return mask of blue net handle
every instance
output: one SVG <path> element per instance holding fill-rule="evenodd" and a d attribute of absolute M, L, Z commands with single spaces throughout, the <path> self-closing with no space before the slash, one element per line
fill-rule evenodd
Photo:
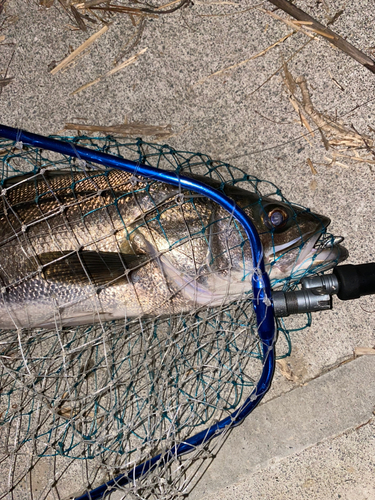
<path fill-rule="evenodd" d="M 241 407 L 228 417 L 174 447 L 163 456 L 159 455 L 134 468 L 130 474 L 124 474 L 80 497 L 75 500 L 99 499 L 110 493 L 110 490 L 136 479 L 152 469 L 161 459 L 165 463 L 177 455 L 187 453 L 204 442 L 206 442 L 229 426 L 238 425 L 258 404 L 269 388 L 272 380 L 275 362 L 275 356 L 273 346 L 275 339 L 275 325 L 269 277 L 265 270 L 262 246 L 257 232 L 253 224 L 244 211 L 222 192 L 198 180 L 183 176 L 170 171 L 163 170 L 72 144 L 0 124 L 0 136 L 23 144 L 55 152 L 60 154 L 103 165 L 107 167 L 122 170 L 136 175 L 196 192 L 210 199 L 220 205 L 236 219 L 243 227 L 251 245 L 254 272 L 252 277 L 253 303 L 257 321 L 258 333 L 263 349 L 263 372 L 254 390 Z"/>

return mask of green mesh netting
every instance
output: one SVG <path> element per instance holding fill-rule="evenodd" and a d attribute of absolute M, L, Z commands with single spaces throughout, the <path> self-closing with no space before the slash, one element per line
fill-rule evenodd
<path fill-rule="evenodd" d="M 256 384 L 262 370 L 261 346 L 257 334 L 251 299 L 250 247 L 244 233 L 231 216 L 191 192 L 179 191 L 133 175 L 125 178 L 86 162 L 2 139 L 0 146 L 2 166 L 2 224 L 0 247 L 1 294 L 0 367 L 0 422 L 3 439 L 3 465 L 11 461 L 7 493 L 20 489 L 41 459 L 53 459 L 54 480 L 49 480 L 36 498 L 48 498 L 52 491 L 72 495 L 71 486 L 56 471 L 82 460 L 85 464 L 81 490 L 90 489 L 167 449 L 237 409 Z M 233 185 L 255 195 L 250 199 L 238 194 L 241 207 L 259 215 L 260 236 L 271 243 L 265 250 L 274 288 L 294 289 L 301 277 L 324 270 L 328 266 L 314 257 L 304 265 L 295 266 L 311 233 L 304 237 L 301 216 L 313 220 L 308 210 L 290 205 L 273 183 L 260 180 L 226 163 L 214 162 L 206 155 L 181 151 L 140 140 L 125 142 L 113 137 L 63 137 L 73 143 L 160 168 L 212 179 L 221 190 Z M 267 198 L 283 203 L 291 213 L 288 223 L 302 239 L 291 249 L 279 240 L 281 232 L 268 229 L 264 214 L 276 211 Z M 170 470 L 152 478 L 146 494 L 146 482 L 128 486 L 138 499 L 161 494 L 168 476 L 169 496 L 185 489 L 169 476 Z M 279 322 L 278 357 L 289 356 L 291 347 L 287 322 Z M 279 271 L 284 261 L 292 263 L 282 277 Z M 317 221 L 316 232 L 325 233 L 325 228 Z M 113 320 L 105 307 L 112 307 Z M 127 305 L 118 313 L 118 303 Z"/>

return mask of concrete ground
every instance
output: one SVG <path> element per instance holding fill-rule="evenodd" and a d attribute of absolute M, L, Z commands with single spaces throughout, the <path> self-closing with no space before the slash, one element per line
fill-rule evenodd
<path fill-rule="evenodd" d="M 225 160 L 261 178 L 273 181 L 289 199 L 332 218 L 331 232 L 344 236 L 350 263 L 374 262 L 374 222 L 375 206 L 373 141 L 375 125 L 375 75 L 322 38 L 312 39 L 302 33 L 292 33 L 294 29 L 265 11 L 274 9 L 269 2 L 241 1 L 198 1 L 172 14 L 148 17 L 138 44 L 126 55 L 125 60 L 147 48 L 135 63 L 73 95 L 74 91 L 109 71 L 122 48 L 138 30 L 127 15 L 115 15 L 107 31 L 72 65 L 52 75 L 50 70 L 100 28 L 99 24 L 89 24 L 88 32 L 71 29 L 72 22 L 56 0 L 50 9 L 39 7 L 36 0 L 6 0 L 0 36 L 4 36 L 0 49 L 1 71 L 15 79 L 2 90 L 0 98 L 1 123 L 43 134 L 59 133 L 69 121 L 106 126 L 136 121 L 151 125 L 171 125 L 174 135 L 161 141 L 181 149 L 207 153 L 216 159 Z M 311 328 L 291 333 L 293 352 L 287 363 L 277 369 L 273 388 L 266 400 L 243 425 L 233 431 L 211 466 L 189 496 L 193 499 L 317 499 L 375 500 L 374 480 L 375 452 L 373 411 L 375 406 L 375 356 L 353 357 L 356 347 L 375 347 L 373 298 L 345 303 L 334 299 L 334 310 L 315 314 Z M 375 16 L 372 1 L 348 2 L 343 0 L 299 1 L 295 4 L 325 24 L 341 11 L 331 28 L 370 56 L 374 50 L 373 28 Z M 300 104 L 299 113 L 291 103 L 291 78 L 305 77 L 313 109 L 296 87 L 294 105 Z M 319 130 L 319 118 L 334 125 L 323 129 L 324 136 L 336 144 L 327 149 Z M 301 124 L 301 113 L 313 131 L 310 135 Z"/>

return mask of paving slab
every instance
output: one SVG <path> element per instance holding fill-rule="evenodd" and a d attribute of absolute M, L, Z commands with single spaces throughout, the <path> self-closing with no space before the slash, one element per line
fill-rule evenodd
<path fill-rule="evenodd" d="M 336 438 L 351 429 L 360 427 L 372 420 L 375 407 L 375 384 L 367 382 L 375 379 L 375 357 L 368 356 L 355 359 L 310 382 L 303 386 L 263 404 L 238 428 L 233 431 L 189 498 L 194 499 L 206 498 L 221 490 L 241 481 L 247 475 L 253 473 L 256 468 L 259 472 L 271 462 L 278 462 L 288 457 L 293 457 L 321 442 Z M 375 459 L 375 446 L 369 456 L 362 456 L 363 460 L 373 463 Z M 308 469 L 308 461 L 299 465 Z"/>
<path fill-rule="evenodd" d="M 207 500 L 263 500 L 267 499 L 282 500 L 373 500 L 375 496 L 374 474 L 375 462 L 374 447 L 375 425 L 373 421 L 334 438 L 326 440 L 295 455 L 290 456 L 278 462 L 256 469 L 248 474 L 244 480 L 236 484 L 232 484 L 204 497 Z"/>

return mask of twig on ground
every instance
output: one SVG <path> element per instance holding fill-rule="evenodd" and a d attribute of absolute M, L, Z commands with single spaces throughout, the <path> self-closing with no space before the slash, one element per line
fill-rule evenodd
<path fill-rule="evenodd" d="M 304 34 L 312 39 L 316 39 L 316 36 L 302 28 L 306 27 L 300 25 L 302 24 L 298 21 L 293 21 L 289 19 L 286 19 L 271 11 L 266 9 L 260 8 L 258 8 L 259 11 L 265 13 L 276 20 L 280 21 L 287 25 L 296 31 L 300 32 Z"/>
<path fill-rule="evenodd" d="M 138 25 L 138 27 L 137 31 L 128 41 L 123 47 L 120 53 L 116 58 L 114 62 L 115 65 L 119 63 L 123 58 L 125 55 L 129 53 L 136 48 L 138 44 L 139 44 L 143 34 L 146 22 L 146 19 L 143 15 Z"/>
<path fill-rule="evenodd" d="M 294 34 L 290 33 L 285 36 L 281 38 L 273 44 L 260 52 L 244 60 L 230 66 L 217 71 L 208 76 L 203 78 L 194 84 L 193 86 L 199 85 L 211 78 L 219 75 L 224 72 L 232 70 L 244 65 L 250 61 L 255 59 L 263 55 L 273 48 L 280 44 Z"/>
<path fill-rule="evenodd" d="M 14 77 L 9 77 L 5 78 L 0 78 L 0 87 L 2 88 L 8 85 L 9 84 L 13 81 Z"/>
<path fill-rule="evenodd" d="M 174 135 L 170 124 L 164 125 L 149 125 L 142 122 L 132 122 L 118 125 L 106 126 L 91 125 L 87 124 L 66 123 L 64 129 L 67 130 L 71 130 L 93 132 L 99 132 L 105 135 L 109 134 L 113 134 L 120 137 L 130 137 L 128 136 L 142 137 L 147 136 L 162 139 L 169 138 Z"/>
<path fill-rule="evenodd" d="M 49 72 L 54 75 L 59 71 L 64 68 L 68 65 L 80 54 L 91 45 L 95 41 L 108 30 L 108 25 L 104 25 L 99 31 L 95 33 L 90 37 L 82 44 L 68 56 Z"/>
<path fill-rule="evenodd" d="M 323 113 L 317 111 L 313 106 L 306 80 L 300 76 L 294 79 L 289 71 L 286 62 L 283 66 L 284 74 L 284 83 L 288 92 L 290 102 L 298 114 L 302 125 L 306 128 L 311 136 L 314 137 L 314 132 L 307 120 L 308 118 L 315 124 L 321 135 L 326 150 L 333 146 L 341 146 L 351 148 L 362 148 L 371 147 L 373 142 L 370 137 L 360 134 L 356 131 L 348 127 L 343 123 Z M 302 99 L 297 98 L 295 94 L 296 90 L 296 85 L 299 87 Z"/>
<path fill-rule="evenodd" d="M 71 5 L 71 11 L 77 23 L 77 24 L 82 31 L 87 32 L 87 28 L 84 21 L 82 16 L 79 12 L 74 6 L 75 5 Z"/>
<path fill-rule="evenodd" d="M 144 54 L 147 50 L 148 48 L 147 47 L 141 50 L 141 51 L 122 63 L 116 66 L 112 69 L 106 73 L 100 76 L 94 80 L 87 83 L 77 89 L 70 94 L 74 95 L 82 91 L 99 82 L 103 79 L 116 73 L 126 67 L 136 62 L 140 55 Z"/>
<path fill-rule="evenodd" d="M 278 75 L 281 70 L 283 70 L 284 64 L 291 61 L 292 59 L 296 57 L 298 53 L 300 53 L 307 45 L 311 43 L 313 39 L 309 39 L 300 47 L 292 53 L 292 55 L 287 58 L 280 67 L 277 68 L 272 74 L 245 97 L 245 99 L 249 99 L 252 95 L 258 91 L 271 80 L 274 76 Z"/>
<path fill-rule="evenodd" d="M 347 54 L 375 74 L 375 61 L 358 49 L 334 32 L 317 21 L 312 17 L 286 0 L 269 0 L 269 2 L 290 15 L 299 21 L 301 21 L 304 28 L 311 30 L 327 39 L 332 44 Z"/>
<path fill-rule="evenodd" d="M 15 46 L 14 49 L 9 60 L 5 70 L 4 75 L 2 78 L 3 85 L 0 85 L 0 95 L 1 95 L 3 88 L 7 85 L 12 81 L 14 77 L 8 77 L 8 73 L 10 66 L 15 54 L 16 50 Z"/>
<path fill-rule="evenodd" d="M 89 8 L 92 10 L 103 10 L 107 12 L 129 13 L 138 14 L 157 14 L 155 15 L 164 14 L 169 14 L 174 12 L 188 5 L 192 0 L 176 0 L 168 3 L 160 7 L 153 9 L 148 7 L 142 8 L 138 8 L 118 5 L 112 4 L 107 3 L 107 5 L 100 6 L 100 4 L 105 4 L 104 0 L 99 1 L 97 0 L 91 0 L 78 5 L 77 4 L 77 8 Z M 179 1 L 178 5 L 168 9 L 168 7 L 177 3 Z"/>

